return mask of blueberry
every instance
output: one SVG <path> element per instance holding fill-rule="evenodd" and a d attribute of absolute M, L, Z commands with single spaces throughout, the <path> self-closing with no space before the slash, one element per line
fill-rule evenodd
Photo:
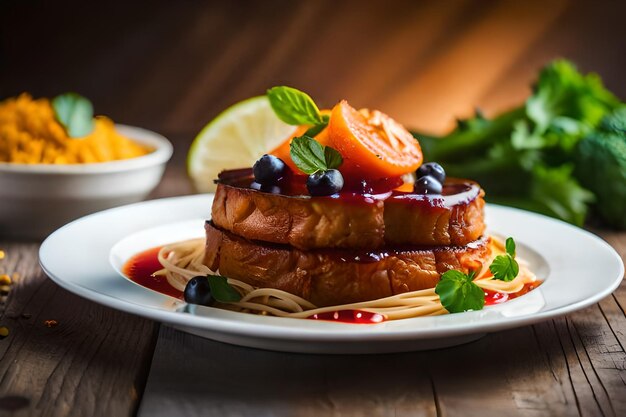
<path fill-rule="evenodd" d="M 420 194 L 441 194 L 443 188 L 441 183 L 434 177 L 429 175 L 425 175 L 420 178 L 418 178 L 414 185 L 414 189 L 415 193 Z"/>
<path fill-rule="evenodd" d="M 213 303 L 213 298 L 211 294 L 209 282 L 206 276 L 196 276 L 187 282 L 184 292 L 184 299 L 187 303 L 200 305 L 209 306 Z"/>
<path fill-rule="evenodd" d="M 286 172 L 287 168 L 286 164 L 280 159 L 272 155 L 265 154 L 260 159 L 256 161 L 253 167 L 253 171 L 256 182 L 265 185 L 273 185 L 277 183 L 279 179 L 283 177 Z"/>
<path fill-rule="evenodd" d="M 429 162 L 424 164 L 420 166 L 416 172 L 417 179 L 428 175 L 433 177 L 442 184 L 445 182 L 446 175 L 444 170 L 442 166 L 437 163 L 433 162 Z"/>
<path fill-rule="evenodd" d="M 326 171 L 319 171 L 309 175 L 306 184 L 309 193 L 313 196 L 325 196 L 334 194 L 340 191 L 344 185 L 344 181 L 341 173 L 335 169 L 331 169 Z"/>

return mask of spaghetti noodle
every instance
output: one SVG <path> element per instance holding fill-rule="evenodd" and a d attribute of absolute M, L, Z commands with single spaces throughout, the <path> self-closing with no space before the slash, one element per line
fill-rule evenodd
<path fill-rule="evenodd" d="M 344 310 L 356 309 L 383 315 L 388 320 L 447 314 L 447 310 L 443 307 L 434 288 L 403 293 L 375 300 L 325 307 L 318 307 L 305 299 L 281 290 L 270 288 L 256 288 L 244 282 L 235 279 L 227 278 L 227 282 L 242 295 L 241 301 L 223 304 L 224 308 L 244 312 L 294 318 L 306 318 L 313 315 Z M 153 274 L 164 276 L 170 285 L 183 292 L 187 282 L 196 276 L 216 274 L 203 264 L 205 239 L 200 238 L 167 245 L 161 248 L 158 254 L 158 259 L 163 268 Z M 526 261 L 519 259 L 520 271 L 516 278 L 508 282 L 494 279 L 488 267 L 495 256 L 504 252 L 504 244 L 498 238 L 490 237 L 491 255 L 487 262 L 483 263 L 481 270 L 476 273 L 474 283 L 484 290 L 510 294 L 520 292 L 525 285 L 536 281 L 536 277 L 529 269 Z"/>

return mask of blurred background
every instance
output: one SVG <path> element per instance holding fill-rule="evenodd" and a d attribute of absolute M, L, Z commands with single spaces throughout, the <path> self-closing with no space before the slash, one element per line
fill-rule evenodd
<path fill-rule="evenodd" d="M 327 107 L 345 97 L 355 106 L 381 109 L 413 129 L 441 133 L 451 129 L 456 118 L 469 116 L 478 105 L 489 115 L 520 103 L 529 95 L 531 84 L 541 66 L 556 57 L 566 57 L 576 62 L 581 70 L 599 72 L 608 88 L 623 100 L 626 95 L 626 24 L 626 1 L 541 1 L 465 0 L 443 1 L 340 1 L 328 0 L 294 1 L 110 1 L 106 2 L 5 0 L 0 3 L 0 99 L 27 91 L 36 96 L 52 96 L 71 89 L 93 100 L 97 114 L 105 114 L 119 122 L 143 127 L 176 137 L 179 154 L 201 128 L 225 107 L 239 100 L 263 93 L 270 85 L 287 84 L 308 92 L 319 103 Z"/>

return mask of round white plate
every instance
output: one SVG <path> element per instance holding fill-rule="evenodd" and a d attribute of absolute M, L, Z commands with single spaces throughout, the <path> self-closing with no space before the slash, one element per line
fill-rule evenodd
<path fill-rule="evenodd" d="M 554 219 L 520 210 L 490 205 L 485 210 L 490 232 L 501 236 L 513 236 L 517 243 L 519 256 L 530 261 L 531 267 L 544 282 L 540 287 L 519 298 L 474 312 L 391 321 L 373 325 L 360 325 L 251 315 L 206 307 L 195 307 L 137 285 L 119 274 L 121 267 L 128 258 L 145 249 L 184 239 L 203 236 L 204 221 L 209 217 L 212 200 L 211 194 L 149 201 L 108 210 L 81 218 L 57 230 L 44 241 L 39 252 L 42 269 L 60 286 L 85 298 L 110 307 L 173 325 L 188 332 L 219 341 L 252 347 L 293 352 L 328 353 L 374 353 L 406 351 L 450 346 L 477 339 L 486 333 L 531 324 L 586 307 L 609 295 L 622 281 L 624 266 L 618 254 L 604 241 L 590 233 Z"/>

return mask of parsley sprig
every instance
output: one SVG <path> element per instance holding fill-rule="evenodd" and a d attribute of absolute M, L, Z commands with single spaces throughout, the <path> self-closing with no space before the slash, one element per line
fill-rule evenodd
<path fill-rule="evenodd" d="M 513 238 L 509 237 L 506 241 L 505 246 L 506 252 L 505 254 L 496 256 L 489 268 L 495 279 L 496 279 L 508 282 L 513 280 L 519 274 L 519 265 L 515 259 L 516 246 Z"/>
<path fill-rule="evenodd" d="M 455 270 L 450 270 L 442 274 L 440 281 L 436 286 L 435 291 L 439 296 L 443 306 L 449 313 L 455 313 L 483 309 L 485 302 L 485 294 L 483 289 L 473 282 L 475 276 L 475 272 L 470 270 L 468 274 Z M 505 247 L 506 253 L 495 257 L 489 268 L 495 279 L 506 281 L 511 281 L 519 274 L 519 265 L 515 259 L 516 251 L 516 246 L 513 238 L 509 237 L 506 241 Z"/>
<path fill-rule="evenodd" d="M 471 270 L 468 274 L 455 270 L 448 270 L 442 275 L 440 280 L 435 289 L 435 291 L 439 296 L 442 304 L 445 309 L 451 313 L 455 313 L 473 310 L 480 310 L 484 307 L 485 301 L 485 295 L 483 290 L 473 282 L 475 273 Z"/>

